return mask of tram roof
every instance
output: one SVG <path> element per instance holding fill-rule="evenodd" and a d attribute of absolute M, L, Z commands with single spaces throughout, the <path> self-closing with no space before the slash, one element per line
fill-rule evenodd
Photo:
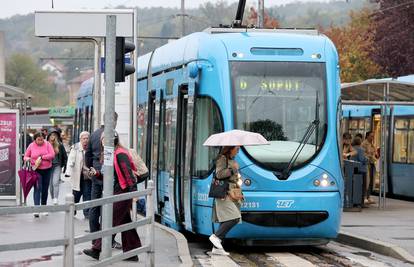
<path fill-rule="evenodd" d="M 390 78 L 380 79 L 372 79 L 360 82 L 348 83 L 343 83 L 341 86 L 341 100 L 368 101 L 384 101 L 385 99 L 388 101 L 414 102 L 414 75 L 408 75 L 410 76 L 405 76 L 394 79 Z"/>
<path fill-rule="evenodd" d="M 209 28 L 202 32 L 196 32 L 157 48 L 151 58 L 151 53 L 140 56 L 138 60 L 137 75 L 139 79 L 147 76 L 147 68 L 151 59 L 151 71 L 154 73 L 179 66 L 198 59 L 199 54 L 199 50 L 209 40 L 213 40 L 225 44 L 229 50 L 234 50 L 239 51 L 244 44 L 239 38 L 248 36 L 256 37 L 258 41 L 257 45 L 265 45 L 259 38 L 262 36 L 268 36 L 268 33 L 276 33 L 275 37 L 290 37 L 277 39 L 279 43 L 283 47 L 295 47 L 294 44 L 302 44 L 306 43 L 306 47 L 321 47 L 321 43 L 326 42 L 326 37 L 320 34 L 315 30 L 299 30 L 289 29 L 277 30 L 265 29 L 258 30 L 222 29 L 221 31 Z M 271 40 L 273 45 L 275 40 Z M 251 43 L 252 46 L 257 43 Z"/>

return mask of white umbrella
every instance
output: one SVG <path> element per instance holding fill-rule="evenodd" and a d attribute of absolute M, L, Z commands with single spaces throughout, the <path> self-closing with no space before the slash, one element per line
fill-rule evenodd
<path fill-rule="evenodd" d="M 207 138 L 203 145 L 206 146 L 241 146 L 262 145 L 266 145 L 270 144 L 262 135 L 257 133 L 241 130 L 232 130 L 230 131 L 214 134 Z"/>

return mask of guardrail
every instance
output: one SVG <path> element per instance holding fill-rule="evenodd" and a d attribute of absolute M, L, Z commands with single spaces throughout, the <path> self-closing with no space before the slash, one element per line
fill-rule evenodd
<path fill-rule="evenodd" d="M 74 198 L 72 194 L 68 194 L 65 199 L 66 204 L 49 206 L 11 207 L 0 208 L 0 216 L 5 215 L 47 212 L 65 212 L 64 235 L 64 239 L 58 239 L 8 244 L 0 244 L 0 252 L 7 251 L 51 247 L 60 246 L 64 246 L 63 261 L 65 267 L 74 267 L 74 245 L 90 241 L 117 233 L 136 228 L 141 226 L 148 225 L 146 245 L 133 250 L 118 254 L 100 261 L 92 266 L 106 266 L 145 252 L 148 254 L 146 266 L 154 266 L 154 203 L 153 199 L 154 183 L 150 180 L 146 189 L 141 191 L 137 191 L 111 196 L 76 204 L 74 202 Z M 146 196 L 146 216 L 140 220 L 136 220 L 135 208 L 133 211 L 132 222 L 118 226 L 80 236 L 75 237 L 74 232 L 74 211 L 103 205 L 134 198 Z"/>

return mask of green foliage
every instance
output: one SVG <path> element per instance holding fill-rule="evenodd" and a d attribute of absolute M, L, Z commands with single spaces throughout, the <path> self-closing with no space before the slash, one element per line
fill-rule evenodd
<path fill-rule="evenodd" d="M 250 123 L 246 129 L 253 132 L 259 133 L 268 140 L 271 141 L 279 140 L 282 141 L 286 141 L 287 139 L 283 131 L 283 127 L 279 124 L 274 121 L 267 119 L 265 120 L 260 120 Z"/>
<path fill-rule="evenodd" d="M 42 106 L 46 107 L 54 105 L 53 96 L 55 96 L 55 89 L 53 85 L 47 80 L 47 72 L 43 71 L 38 67 L 30 56 L 26 54 L 14 54 L 7 60 L 6 77 L 6 83 L 10 85 L 18 87 L 24 89 L 25 92 L 32 95 L 32 106 Z"/>

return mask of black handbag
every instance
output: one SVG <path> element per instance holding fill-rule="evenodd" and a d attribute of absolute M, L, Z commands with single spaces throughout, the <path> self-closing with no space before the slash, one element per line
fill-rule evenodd
<path fill-rule="evenodd" d="M 224 179 L 217 179 L 214 174 L 211 185 L 210 186 L 209 194 L 208 196 L 212 198 L 218 198 L 222 199 L 226 197 L 229 187 L 229 185 L 228 178 Z"/>

